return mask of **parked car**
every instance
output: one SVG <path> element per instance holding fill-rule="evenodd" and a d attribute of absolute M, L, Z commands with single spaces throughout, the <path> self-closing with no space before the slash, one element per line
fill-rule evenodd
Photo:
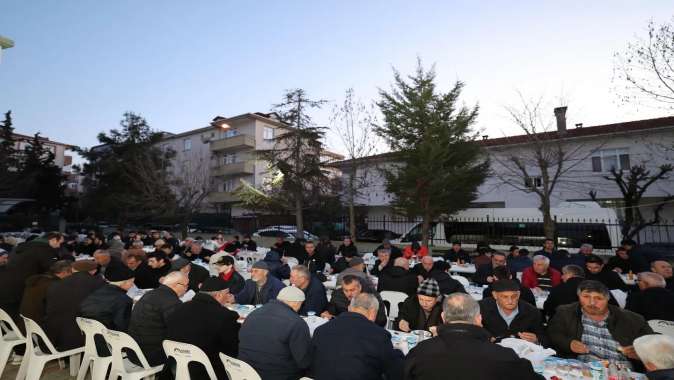
<path fill-rule="evenodd" d="M 402 235 L 389 230 L 379 229 L 374 229 L 372 230 L 368 229 L 366 230 L 358 230 L 356 234 L 356 240 L 364 242 L 381 242 L 385 239 L 397 239 Z"/>
<path fill-rule="evenodd" d="M 286 240 L 292 242 L 295 240 L 296 232 L 296 228 L 277 228 L 280 226 L 270 226 L 258 230 L 251 236 L 256 237 L 276 237 L 282 234 Z M 312 240 L 317 241 L 318 237 L 305 230 L 304 229 L 303 234 L 305 240 Z"/>

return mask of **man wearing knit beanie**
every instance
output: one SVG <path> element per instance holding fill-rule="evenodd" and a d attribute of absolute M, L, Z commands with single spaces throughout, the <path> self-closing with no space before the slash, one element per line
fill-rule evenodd
<path fill-rule="evenodd" d="M 422 281 L 417 289 L 416 296 L 411 296 L 407 298 L 400 307 L 399 314 L 396 326 L 399 330 L 406 332 L 414 330 L 426 330 L 435 333 L 436 327 L 442 324 L 441 314 L 442 312 L 442 306 L 438 281 L 432 278 Z"/>

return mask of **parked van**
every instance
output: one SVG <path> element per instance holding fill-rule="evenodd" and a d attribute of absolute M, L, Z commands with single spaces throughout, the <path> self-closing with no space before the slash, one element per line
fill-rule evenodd
<path fill-rule="evenodd" d="M 432 222 L 429 245 L 441 250 L 450 248 L 453 241 L 460 241 L 465 248 L 473 248 L 479 243 L 485 243 L 498 250 L 507 250 L 512 244 L 531 250 L 539 250 L 545 239 L 542 214 L 537 208 L 478 208 L 463 210 L 443 222 Z M 581 244 L 586 243 L 592 244 L 597 254 L 612 254 L 612 248 L 619 245 L 621 236 L 616 213 L 613 209 L 603 208 L 593 202 L 565 202 L 551 210 L 552 217 L 556 219 L 557 233 L 557 248 L 577 252 Z M 416 223 L 396 243 L 409 243 L 414 240 L 421 240 L 422 223 Z"/>

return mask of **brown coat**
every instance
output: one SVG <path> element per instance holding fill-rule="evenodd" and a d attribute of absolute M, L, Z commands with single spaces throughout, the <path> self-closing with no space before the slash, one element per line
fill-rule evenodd
<path fill-rule="evenodd" d="M 31 276 L 27 279 L 20 307 L 20 313 L 24 316 L 32 319 L 42 326 L 43 320 L 44 322 L 47 288 L 54 282 L 61 280 L 58 277 L 50 274 L 39 274 Z M 23 327 L 22 323 L 18 324 Z"/>

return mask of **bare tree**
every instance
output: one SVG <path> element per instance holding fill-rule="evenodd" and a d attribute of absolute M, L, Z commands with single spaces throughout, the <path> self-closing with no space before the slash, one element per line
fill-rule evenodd
<path fill-rule="evenodd" d="M 668 180 L 670 172 L 674 171 L 674 167 L 670 164 L 666 164 L 658 167 L 656 172 L 653 172 L 644 165 L 637 165 L 633 166 L 627 170 L 621 170 L 611 167 L 610 174 L 603 177 L 615 183 L 619 189 L 623 197 L 624 217 L 622 224 L 621 232 L 624 238 L 630 239 L 636 236 L 640 231 L 649 226 L 660 223 L 660 214 L 665 205 L 674 200 L 674 195 L 669 194 L 658 201 L 651 204 L 653 214 L 652 218 L 645 218 L 642 213 L 642 209 L 646 209 L 647 205 L 642 204 L 642 199 L 644 195 L 650 187 L 659 181 Z M 591 190 L 590 195 L 593 199 L 597 200 L 597 192 Z"/>
<path fill-rule="evenodd" d="M 374 132 L 373 126 L 376 122 L 374 105 L 368 106 L 355 97 L 353 87 L 346 90 L 344 101 L 332 108 L 331 125 L 333 132 L 339 136 L 346 151 L 346 163 L 342 171 L 346 178 L 343 188 L 343 195 L 346 199 L 349 216 L 349 229 L 352 239 L 356 240 L 356 220 L 355 209 L 358 198 L 363 195 L 363 190 L 369 186 L 371 180 L 367 175 L 368 171 L 362 168 L 362 158 L 376 153 L 378 137 Z"/>
<path fill-rule="evenodd" d="M 194 214 L 199 212 L 212 188 L 210 173 L 210 159 L 207 154 L 199 153 L 193 153 L 188 157 L 184 158 L 183 163 L 175 167 L 171 175 L 171 187 L 175 195 L 175 200 L 173 206 L 172 213 L 179 221 L 183 240 L 187 237 L 189 224 L 192 221 Z"/>
<path fill-rule="evenodd" d="M 647 26 L 648 36 L 645 40 L 641 38 L 629 43 L 625 52 L 615 54 L 615 81 L 622 102 L 632 102 L 644 97 L 654 101 L 669 109 L 674 108 L 674 18 L 668 23 L 657 25 L 651 20 Z"/>
<path fill-rule="evenodd" d="M 544 231 L 546 238 L 555 238 L 555 224 L 550 211 L 554 194 L 562 186 L 575 186 L 583 183 L 584 178 L 569 174 L 601 147 L 603 144 L 594 145 L 590 148 L 581 143 L 565 143 L 566 128 L 559 127 L 554 131 L 550 118 L 543 117 L 544 98 L 535 100 L 527 100 L 520 94 L 521 105 L 517 107 L 507 107 L 507 112 L 514 123 L 525 135 L 504 139 L 506 141 L 517 138 L 518 148 L 493 146 L 491 157 L 496 166 L 492 168 L 491 176 L 497 179 L 500 184 L 504 184 L 519 191 L 537 196 L 539 201 L 539 209 L 542 213 Z M 565 118 L 566 107 L 555 108 L 558 118 Z"/>

